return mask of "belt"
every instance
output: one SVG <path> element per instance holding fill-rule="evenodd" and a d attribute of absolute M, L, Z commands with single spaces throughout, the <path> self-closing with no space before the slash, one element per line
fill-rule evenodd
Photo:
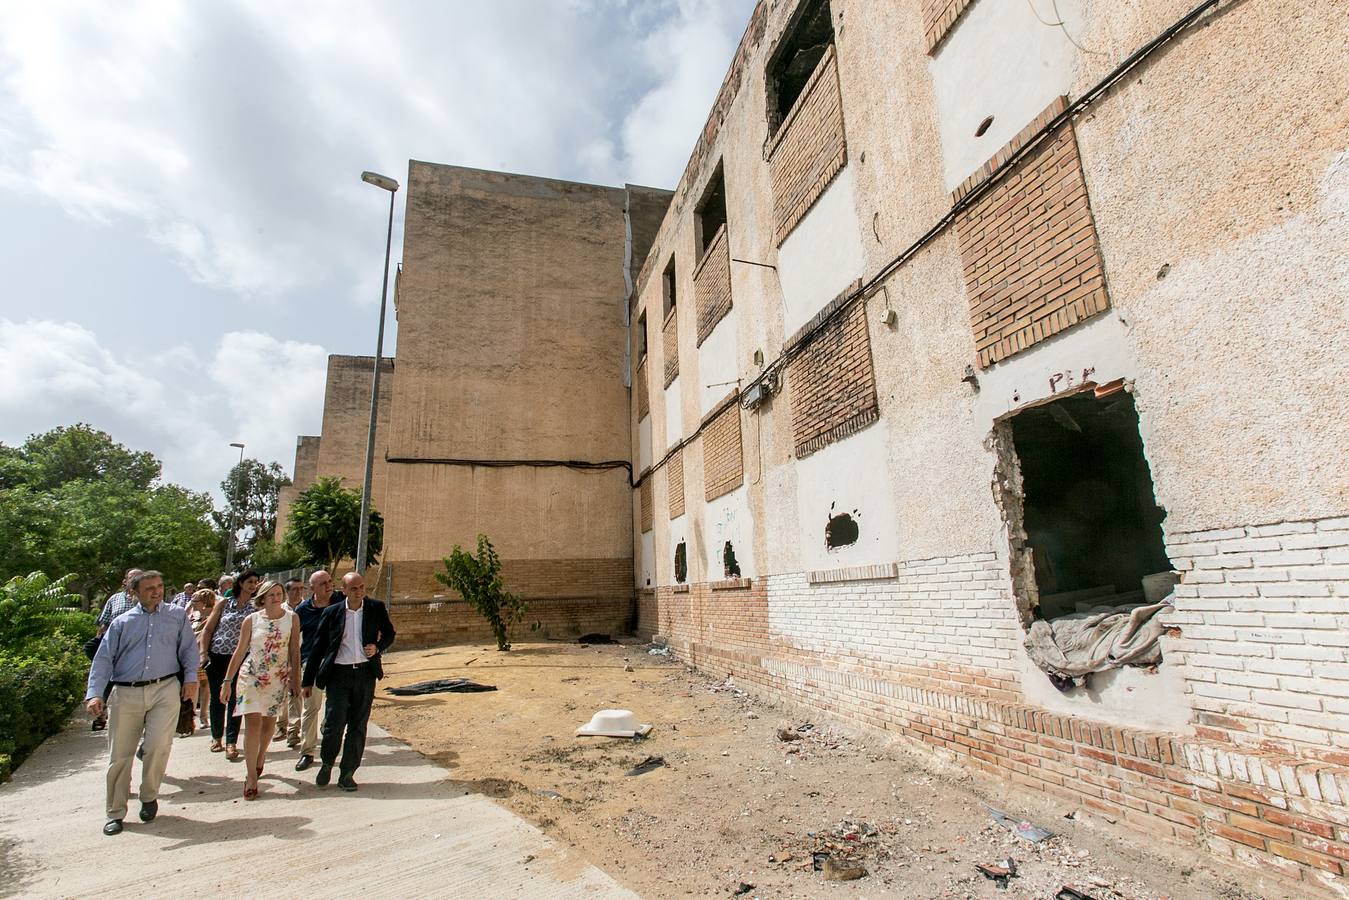
<path fill-rule="evenodd" d="M 337 668 L 356 669 L 369 665 L 369 660 L 363 662 L 352 664 L 346 664 L 334 662 L 333 666 Z"/>
<path fill-rule="evenodd" d="M 114 681 L 110 683 L 115 686 L 131 687 L 133 688 L 142 687 L 158 683 L 168 679 L 177 677 L 178 672 L 152 679 L 132 682 L 122 682 Z"/>

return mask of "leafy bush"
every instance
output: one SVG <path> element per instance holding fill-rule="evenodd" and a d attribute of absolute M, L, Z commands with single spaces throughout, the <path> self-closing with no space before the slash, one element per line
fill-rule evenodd
<path fill-rule="evenodd" d="M 51 638 L 35 643 L 30 653 L 0 651 L 0 781 L 7 780 L 12 769 L 20 764 L 42 741 L 62 728 L 74 707 L 84 695 L 89 663 L 79 649 L 67 646 L 64 641 Z"/>
<path fill-rule="evenodd" d="M 79 610 L 80 596 L 66 592 L 66 587 L 73 578 L 69 576 L 52 581 L 40 571 L 26 576 L 17 576 L 0 586 L 0 652 L 29 652 L 33 643 L 50 638 L 77 648 L 95 632 L 94 616 Z"/>
<path fill-rule="evenodd" d="M 59 731 L 84 693 L 89 664 L 80 647 L 95 632 L 93 616 L 78 610 L 79 597 L 65 592 L 69 577 L 52 581 L 39 572 L 25 577 L 14 577 L 0 587 L 0 782 L 8 779 L 10 771 L 25 759 L 47 736 Z"/>
<path fill-rule="evenodd" d="M 509 629 L 523 619 L 528 607 L 526 601 L 516 595 L 506 591 L 500 573 L 500 561 L 491 543 L 484 534 L 478 534 L 476 556 L 463 551 L 459 545 L 455 545 L 450 556 L 442 560 L 447 572 L 435 574 L 436 579 L 461 595 L 470 607 L 489 621 L 500 651 L 510 650 Z"/>

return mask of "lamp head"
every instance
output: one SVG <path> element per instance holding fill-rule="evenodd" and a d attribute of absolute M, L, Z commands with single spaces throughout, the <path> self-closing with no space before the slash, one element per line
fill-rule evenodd
<path fill-rule="evenodd" d="M 241 450 L 245 448 L 245 444 L 232 442 L 228 445 L 235 448 L 241 449 Z"/>
<path fill-rule="evenodd" d="M 399 185 L 397 181 L 391 178 L 369 171 L 364 171 L 361 176 L 362 180 L 375 186 L 391 192 L 395 192 L 399 189 Z"/>

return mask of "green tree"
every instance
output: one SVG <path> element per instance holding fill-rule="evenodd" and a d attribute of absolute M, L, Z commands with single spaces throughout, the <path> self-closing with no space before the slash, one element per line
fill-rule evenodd
<path fill-rule="evenodd" d="M 494 547 L 485 535 L 478 534 L 476 555 L 465 552 L 459 545 L 455 545 L 449 558 L 442 559 L 446 573 L 435 573 L 436 579 L 461 595 L 468 605 L 488 620 L 500 651 L 508 651 L 510 647 L 509 631 L 524 618 L 529 605 L 522 598 L 506 590 L 500 573 L 501 565 Z"/>
<path fill-rule="evenodd" d="M 137 565 L 161 569 L 170 583 L 218 571 L 217 539 L 209 520 L 211 505 L 208 497 L 159 481 L 160 464 L 151 453 L 130 450 L 103 433 L 81 424 L 33 436 L 19 448 L 0 447 L 0 547 L 0 579 L 39 571 L 51 577 L 74 571 L 70 586 L 79 592 L 87 609 L 94 595 L 115 590 L 126 567 Z"/>
<path fill-rule="evenodd" d="M 263 572 L 275 572 L 299 567 L 310 559 L 303 548 L 297 546 L 284 538 L 279 542 L 268 537 L 259 537 L 252 545 L 248 559 L 247 567 Z"/>
<path fill-rule="evenodd" d="M 78 609 L 79 596 L 66 591 L 72 576 L 52 580 L 39 571 L 26 576 L 16 576 L 0 586 L 0 652 L 29 652 L 40 641 L 55 639 L 68 646 L 78 646 L 93 635 L 95 628 L 93 616 Z"/>
<path fill-rule="evenodd" d="M 344 488 L 339 477 L 322 477 L 297 496 L 290 507 L 288 528 L 284 540 L 302 550 L 308 562 L 313 562 L 334 571 L 341 560 L 355 557 L 359 530 L 361 496 L 359 492 Z M 367 540 L 367 555 L 369 562 L 375 563 L 382 548 L 382 516 L 371 507 Z"/>
<path fill-rule="evenodd" d="M 275 532 L 280 488 L 291 484 L 291 480 L 279 463 L 275 462 L 265 465 L 258 460 L 249 458 L 235 465 L 220 485 L 227 506 L 215 515 L 216 523 L 223 532 L 233 524 L 236 529 L 248 531 L 245 538 L 236 545 L 240 558 L 247 558 L 254 543 L 260 538 L 272 536 Z"/>

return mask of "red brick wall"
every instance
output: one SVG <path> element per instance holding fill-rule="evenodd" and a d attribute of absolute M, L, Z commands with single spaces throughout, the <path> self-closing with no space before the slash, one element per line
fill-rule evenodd
<path fill-rule="evenodd" d="M 830 323 L 808 337 L 803 334 L 812 327 L 809 323 L 788 346 L 805 340 L 804 349 L 787 364 L 787 380 L 791 401 L 794 452 L 797 458 L 803 458 L 830 444 L 854 433 L 877 419 L 878 407 L 864 303 L 856 303 Z M 822 310 L 812 322 L 819 321 L 834 311 L 848 291 Z"/>
<path fill-rule="evenodd" d="M 923 0 L 922 10 L 925 41 L 928 52 L 931 53 L 944 38 L 956 21 L 975 0 Z"/>
<path fill-rule="evenodd" d="M 633 584 L 633 561 L 626 558 L 536 559 L 502 559 L 502 575 L 507 589 L 528 599 L 551 597 L 601 597 L 630 598 Z M 453 597 L 453 592 L 435 579 L 435 574 L 445 572 L 442 560 L 398 560 L 384 564 L 392 569 L 393 599 L 435 599 L 436 595 Z M 373 595 L 382 598 L 385 594 L 382 568 L 378 589 Z"/>
<path fill-rule="evenodd" d="M 848 161 L 835 50 L 831 44 L 817 65 L 816 69 L 773 139 L 769 151 L 769 169 L 774 198 L 774 240 L 779 246 Z"/>
<path fill-rule="evenodd" d="M 695 271 L 694 280 L 695 303 L 697 318 L 697 345 L 701 346 L 715 327 L 730 311 L 732 307 L 728 242 L 726 227 L 722 226 L 714 238 Z"/>
<path fill-rule="evenodd" d="M 1101 259 L 1073 129 L 1066 123 L 958 217 L 957 230 L 979 366 L 987 367 L 1109 308 Z"/>
<path fill-rule="evenodd" d="M 635 612 L 633 598 L 629 596 L 625 598 L 582 598 L 538 599 L 531 601 L 525 619 L 511 630 L 510 639 L 523 641 L 573 637 L 594 632 L 616 635 L 629 633 L 633 629 Z M 394 601 L 390 607 L 390 615 L 397 633 L 395 649 L 463 643 L 492 642 L 493 636 L 486 621 L 460 599 L 435 601 Z M 537 622 L 540 626 L 537 630 L 530 627 Z"/>
<path fill-rule="evenodd" d="M 664 378 L 663 387 L 667 389 L 679 374 L 678 315 L 677 305 L 669 314 L 662 328 L 663 364 Z"/>
<path fill-rule="evenodd" d="M 668 506 L 668 516 L 672 520 L 685 514 L 684 471 L 684 465 L 683 448 L 672 453 L 665 466 L 665 470 L 667 474 Z"/>
<path fill-rule="evenodd" d="M 714 412 L 702 435 L 704 470 L 705 500 L 709 502 L 739 487 L 743 482 L 743 466 L 740 410 L 738 404 L 731 402 L 719 412 Z"/>

